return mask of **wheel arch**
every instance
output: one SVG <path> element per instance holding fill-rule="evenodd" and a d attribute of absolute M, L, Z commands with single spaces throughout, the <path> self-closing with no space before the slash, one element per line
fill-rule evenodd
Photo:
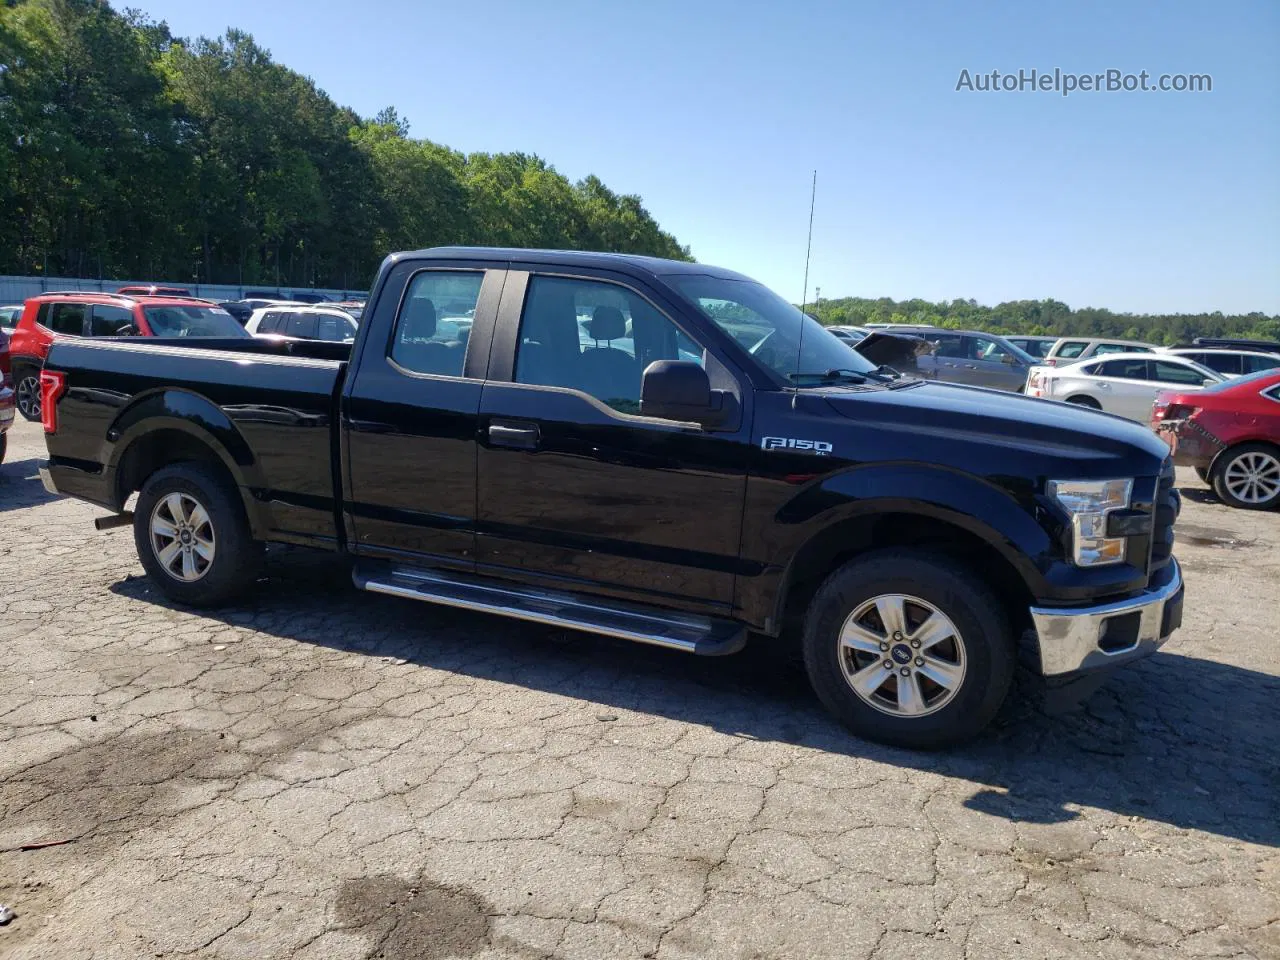
<path fill-rule="evenodd" d="M 106 464 L 111 477 L 110 488 L 116 508 L 121 509 L 131 493 L 140 489 L 148 477 L 166 466 L 186 462 L 203 463 L 213 468 L 236 489 L 255 537 L 266 529 L 258 502 L 251 491 L 262 486 L 259 466 L 246 441 L 227 415 L 209 400 L 186 391 L 164 390 L 140 398 L 121 411 L 108 429 L 107 436 L 113 448 Z"/>

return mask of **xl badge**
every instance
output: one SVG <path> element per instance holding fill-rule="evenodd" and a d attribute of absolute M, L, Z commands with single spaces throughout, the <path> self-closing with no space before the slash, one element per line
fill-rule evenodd
<path fill-rule="evenodd" d="M 762 449 L 767 450 L 785 449 L 811 453 L 822 456 L 832 454 L 833 448 L 831 443 L 823 441 L 778 437 L 763 437 L 761 444 Z"/>

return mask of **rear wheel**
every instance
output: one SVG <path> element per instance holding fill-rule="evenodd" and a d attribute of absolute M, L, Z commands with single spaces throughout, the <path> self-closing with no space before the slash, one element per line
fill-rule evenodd
<path fill-rule="evenodd" d="M 15 398 L 17 409 L 28 421 L 39 421 L 41 417 L 41 403 L 39 373 L 24 367 L 17 375 L 15 390 Z"/>
<path fill-rule="evenodd" d="M 135 546 L 142 564 L 153 581 L 170 599 L 194 607 L 213 606 L 230 600 L 245 589 L 256 576 L 260 554 L 252 538 L 238 494 L 230 484 L 212 468 L 201 464 L 185 463 L 166 467 L 153 474 L 144 484 L 134 511 Z"/>
<path fill-rule="evenodd" d="M 1010 687 L 1015 659 L 1014 637 L 1001 603 L 982 582 L 945 557 L 916 551 L 883 550 L 862 557 L 837 570 L 817 592 L 807 613 L 804 635 L 805 663 L 813 688 L 827 709 L 858 736 L 895 745 L 931 749 L 963 742 L 980 732 L 996 714 Z"/>
<path fill-rule="evenodd" d="M 1101 410 L 1101 404 L 1096 400 L 1086 395 L 1078 395 L 1067 398 L 1067 403 L 1081 406 L 1096 410 Z"/>
<path fill-rule="evenodd" d="M 1280 450 L 1268 444 L 1253 443 L 1241 445 L 1224 453 L 1215 467 L 1212 481 L 1216 494 L 1230 506 L 1246 509 L 1267 509 L 1280 505 Z"/>
<path fill-rule="evenodd" d="M 1206 484 L 1211 483 L 1209 471 L 1205 468 L 1199 467 L 1195 467 L 1194 470 L 1199 479 Z"/>

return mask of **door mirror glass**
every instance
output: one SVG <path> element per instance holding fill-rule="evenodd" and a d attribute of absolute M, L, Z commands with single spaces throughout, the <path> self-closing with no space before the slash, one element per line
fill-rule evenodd
<path fill-rule="evenodd" d="M 649 364 L 642 375 L 640 410 L 642 416 L 706 424 L 716 418 L 709 376 L 700 364 L 679 360 L 658 360 Z"/>

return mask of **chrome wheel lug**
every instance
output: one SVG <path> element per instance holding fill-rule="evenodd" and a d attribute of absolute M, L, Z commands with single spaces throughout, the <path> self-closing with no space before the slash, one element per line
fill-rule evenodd
<path fill-rule="evenodd" d="M 886 670 L 892 670 L 894 666 L 892 660 L 886 659 L 883 664 L 883 665 Z"/>
<path fill-rule="evenodd" d="M 917 657 L 914 662 L 917 667 L 922 667 L 925 663 L 924 659 L 920 657 Z"/>
<path fill-rule="evenodd" d="M 911 640 L 911 646 L 918 649 L 921 645 L 920 640 Z"/>
<path fill-rule="evenodd" d="M 880 650 L 883 652 L 887 652 L 889 649 L 889 644 L 886 642 L 881 642 L 879 645 Z"/>
<path fill-rule="evenodd" d="M 911 672 L 909 668 L 904 667 L 899 671 L 900 675 L 904 677 L 908 677 Z"/>
<path fill-rule="evenodd" d="M 903 634 L 899 631 L 895 631 L 893 634 L 893 639 L 896 641 L 901 641 L 903 638 Z"/>

